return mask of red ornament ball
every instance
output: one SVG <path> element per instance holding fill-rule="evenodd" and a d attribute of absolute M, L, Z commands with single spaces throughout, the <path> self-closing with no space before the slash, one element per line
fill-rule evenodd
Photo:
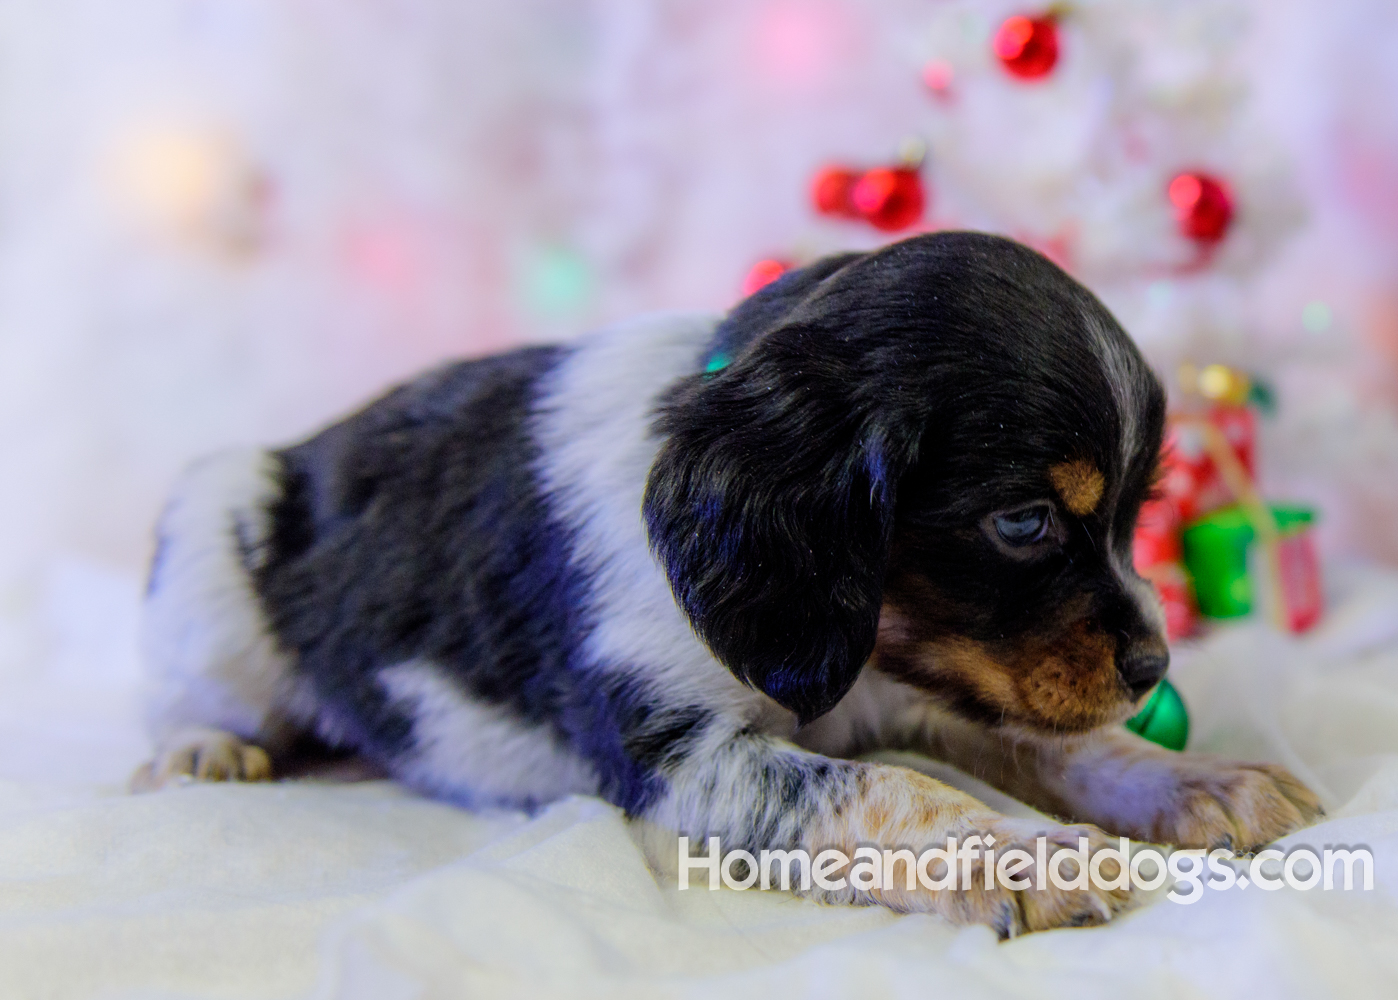
<path fill-rule="evenodd" d="M 853 189 L 859 178 L 858 172 L 840 166 L 826 166 L 819 171 L 812 182 L 811 196 L 815 209 L 822 214 L 848 218 L 858 218 L 860 214 L 854 206 L 851 197 Z"/>
<path fill-rule="evenodd" d="M 1224 237 L 1231 223 L 1234 211 L 1231 194 L 1222 182 L 1204 173 L 1189 172 L 1179 174 L 1169 182 L 1167 193 L 1175 212 L 1177 224 L 1182 234 L 1201 243 L 1215 243 Z"/>
<path fill-rule="evenodd" d="M 850 193 L 850 199 L 859 216 L 880 230 L 895 231 L 907 228 L 922 218 L 926 200 L 920 176 L 916 170 L 906 167 L 880 168 L 867 170 L 854 185 Z"/>
<path fill-rule="evenodd" d="M 744 279 L 741 291 L 743 298 L 748 297 L 767 285 L 775 281 L 790 269 L 791 265 L 787 262 L 771 258 L 758 261 L 751 267 Z"/>
<path fill-rule="evenodd" d="M 992 43 L 994 53 L 1009 72 L 1020 79 L 1031 80 L 1043 78 L 1054 68 L 1059 56 L 1058 30 L 1056 19 L 1050 15 L 1034 17 L 1015 15 L 1005 20 L 996 32 Z"/>

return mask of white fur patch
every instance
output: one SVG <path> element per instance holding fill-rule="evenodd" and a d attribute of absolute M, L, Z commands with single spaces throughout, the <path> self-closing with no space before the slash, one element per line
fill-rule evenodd
<path fill-rule="evenodd" d="M 1131 395 L 1131 361 L 1121 339 L 1113 334 L 1097 319 L 1089 315 L 1084 319 L 1093 335 L 1106 377 L 1110 386 L 1121 426 L 1121 460 L 1124 468 L 1128 468 L 1143 445 L 1137 418 L 1138 401 Z M 1140 579 L 1135 572 L 1130 551 L 1123 552 L 1113 550 L 1110 557 L 1115 574 L 1126 591 L 1131 594 L 1147 620 L 1153 622 L 1162 638 L 1165 632 L 1165 620 L 1163 608 L 1154 587 Z"/>
<path fill-rule="evenodd" d="M 141 643 L 146 673 L 148 723 L 158 741 L 186 726 L 212 727 L 253 739 L 288 691 L 290 663 L 269 632 L 246 565 L 256 564 L 267 538 L 270 519 L 267 506 L 278 497 L 277 462 L 268 452 L 254 448 L 217 453 L 192 465 L 180 479 L 159 524 L 160 549 L 144 608 Z"/>
<path fill-rule="evenodd" d="M 794 730 L 794 717 L 765 696 L 742 685 L 701 643 L 672 595 L 664 570 L 652 553 L 641 511 L 647 477 L 660 443 L 650 428 L 658 395 L 675 380 L 696 370 L 700 355 L 718 322 L 713 316 L 667 315 L 646 318 L 606 330 L 577 343 L 574 352 L 550 377 L 542 392 L 533 431 L 542 451 L 538 474 L 556 515 L 576 530 L 574 560 L 593 580 L 590 611 L 596 623 L 586 648 L 588 660 L 602 670 L 639 671 L 663 692 L 667 705 L 701 705 L 718 712 L 732 712 L 752 722 L 760 718 L 779 729 Z"/>
<path fill-rule="evenodd" d="M 1123 466 L 1128 468 L 1140 445 L 1137 417 L 1137 400 L 1130 394 L 1132 362 L 1127 348 L 1118 337 L 1097 318 L 1089 314 L 1083 318 L 1092 334 L 1103 369 L 1112 393 L 1120 423 L 1121 435 L 1120 449 Z"/>
<path fill-rule="evenodd" d="M 378 679 L 387 694 L 413 719 L 414 750 L 392 763 L 395 776 L 419 788 L 469 804 L 534 805 L 574 793 L 596 794 L 599 780 L 591 766 L 567 750 L 550 730 L 515 720 L 502 711 L 465 695 L 429 661 L 412 661 L 384 670 Z"/>
<path fill-rule="evenodd" d="M 708 729 L 670 778 L 668 790 L 649 809 L 647 816 L 652 822 L 680 831 L 702 831 L 742 842 L 749 838 L 755 815 L 778 809 L 778 801 L 763 801 L 761 783 L 765 768 L 799 770 L 806 754 L 777 740 L 749 737 L 736 738 L 732 728 L 713 726 Z M 812 798 L 820 801 L 820 792 L 812 792 Z"/>
<path fill-rule="evenodd" d="M 912 735 L 930 733 L 940 724 L 964 724 L 954 715 L 937 706 L 928 694 L 880 672 L 869 665 L 861 673 L 848 693 L 830 712 L 802 728 L 794 740 L 801 747 L 833 757 L 849 757 L 884 747 L 909 745 Z"/>

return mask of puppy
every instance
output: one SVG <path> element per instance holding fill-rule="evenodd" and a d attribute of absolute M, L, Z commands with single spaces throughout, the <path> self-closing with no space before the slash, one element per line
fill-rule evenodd
<path fill-rule="evenodd" d="M 537 805 L 570 793 L 589 793 L 700 842 L 716 834 L 727 849 L 927 846 L 978 835 L 998 849 L 1110 844 L 1104 832 L 1189 847 L 1262 845 L 1318 816 L 1318 800 L 1282 768 L 1164 751 L 1121 728 L 1166 672 L 1168 656 L 1154 594 L 1131 568 L 1132 529 L 1158 463 L 1165 409 L 1164 392 L 1125 333 L 1095 298 L 1043 257 L 1004 238 L 943 232 L 823 261 L 782 277 L 721 318 L 653 317 L 564 346 L 537 347 L 437 368 L 296 446 L 216 455 L 188 471 L 162 518 L 146 604 L 145 644 L 158 755 L 138 778 L 148 788 L 175 778 L 261 780 L 303 735 L 362 754 L 408 785 L 467 804 Z M 822 897 L 989 923 L 1002 934 L 1106 920 L 1130 901 L 1126 890 L 979 888 L 841 890 Z M 945 760 L 1078 827 L 1013 820 L 914 770 L 850 759 L 878 748 L 909 748 Z"/>

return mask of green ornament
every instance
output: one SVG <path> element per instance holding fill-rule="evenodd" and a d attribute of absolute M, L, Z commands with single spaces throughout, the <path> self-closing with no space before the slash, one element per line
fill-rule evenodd
<path fill-rule="evenodd" d="M 1126 727 L 1141 736 L 1168 749 L 1178 751 L 1183 750 L 1187 742 L 1189 730 L 1189 718 L 1184 703 L 1175 688 L 1166 680 L 1162 680 L 1151 697 L 1139 713 L 1125 723 Z"/>
<path fill-rule="evenodd" d="M 719 351 L 711 356 L 705 366 L 705 372 L 706 376 L 710 376 L 726 367 L 731 362 L 729 357 L 725 352 Z"/>

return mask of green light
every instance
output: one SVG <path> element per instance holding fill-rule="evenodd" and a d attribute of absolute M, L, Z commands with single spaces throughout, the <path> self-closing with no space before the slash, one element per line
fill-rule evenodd
<path fill-rule="evenodd" d="M 1247 402 L 1255 406 L 1263 413 L 1270 416 L 1276 413 L 1276 392 L 1269 383 L 1262 379 L 1254 376 L 1249 391 Z"/>
<path fill-rule="evenodd" d="M 705 374 L 712 374 L 725 368 L 730 362 L 729 356 L 725 352 L 720 351 L 711 356 L 705 367 Z"/>
<path fill-rule="evenodd" d="M 1326 331 L 1330 327 L 1332 320 L 1331 310 L 1325 302 L 1319 300 L 1315 300 L 1308 303 L 1302 310 L 1302 323 L 1306 330 L 1313 333 L 1320 333 Z"/>
<path fill-rule="evenodd" d="M 592 276 L 587 262 L 580 254 L 558 247 L 547 247 L 533 254 L 522 269 L 520 288 L 525 303 L 532 312 L 548 317 L 566 317 L 576 314 L 592 296 Z"/>

